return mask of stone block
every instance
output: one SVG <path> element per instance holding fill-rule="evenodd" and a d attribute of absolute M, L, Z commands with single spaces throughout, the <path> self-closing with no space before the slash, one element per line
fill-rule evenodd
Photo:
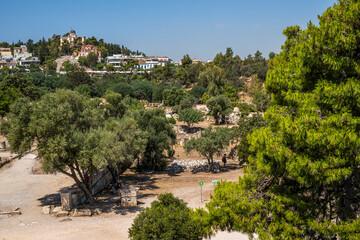
<path fill-rule="evenodd" d="M 78 217 L 91 216 L 92 214 L 90 209 L 74 209 L 72 213 L 73 218 L 74 217 Z"/>
<path fill-rule="evenodd" d="M 51 207 L 49 206 L 44 206 L 42 209 L 42 213 L 46 215 L 50 214 L 51 212 Z"/>
<path fill-rule="evenodd" d="M 55 207 L 51 212 L 51 214 L 57 215 L 56 214 L 61 211 L 62 211 L 62 208 L 59 206 Z"/>
<path fill-rule="evenodd" d="M 63 210 L 68 211 L 70 211 L 73 207 L 72 201 L 71 192 L 63 192 L 65 193 L 60 193 L 61 202 L 61 206 Z"/>
<path fill-rule="evenodd" d="M 67 211 L 60 211 L 56 213 L 56 217 L 64 217 L 68 216 L 69 212 Z"/>
<path fill-rule="evenodd" d="M 118 189 L 118 193 L 120 197 L 120 201 L 122 206 L 137 206 L 137 193 L 139 189 L 140 188 L 132 186 L 126 185 L 122 188 Z"/>

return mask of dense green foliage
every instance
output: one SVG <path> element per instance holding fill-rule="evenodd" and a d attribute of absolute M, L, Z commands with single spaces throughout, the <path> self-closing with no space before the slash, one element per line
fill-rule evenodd
<path fill-rule="evenodd" d="M 189 95 L 184 89 L 180 88 L 170 88 L 172 89 L 168 89 L 164 90 L 163 95 L 163 100 L 165 105 L 168 106 L 172 106 L 179 105 L 180 101 L 184 98 L 185 98 Z"/>
<path fill-rule="evenodd" d="M 190 108 L 185 108 L 179 112 L 179 121 L 185 121 L 188 126 L 189 130 L 190 130 L 193 124 L 196 123 L 197 123 L 203 120 L 203 115 L 204 115 L 201 111 Z"/>
<path fill-rule="evenodd" d="M 140 129 L 146 133 L 147 144 L 145 150 L 143 154 L 140 162 L 138 166 L 139 170 L 164 170 L 166 166 L 166 162 L 164 158 L 163 152 L 166 150 L 170 150 L 170 148 L 174 143 L 176 139 L 176 134 L 171 123 L 167 119 L 163 110 L 159 109 L 155 109 L 153 110 L 141 110 L 134 113 L 136 115 L 134 117 L 137 121 Z"/>
<path fill-rule="evenodd" d="M 225 116 L 229 115 L 232 111 L 231 102 L 228 98 L 223 95 L 219 95 L 219 96 L 212 97 L 206 101 L 206 106 L 208 107 L 209 111 L 209 115 L 214 117 L 216 126 L 218 123 L 219 125 L 219 119 L 221 116 L 222 121 L 220 122 L 225 123 Z"/>
<path fill-rule="evenodd" d="M 360 239 L 360 218 L 360 167 L 359 157 L 360 141 L 359 133 L 360 113 L 359 101 L 360 83 L 360 2 L 356 0 L 341 0 L 319 17 L 319 27 L 309 23 L 307 29 L 302 30 L 297 26 L 287 28 L 284 32 L 287 38 L 281 52 L 270 63 L 266 83 L 266 91 L 272 95 L 273 106 L 266 111 L 265 118 L 269 123 L 268 127 L 254 131 L 249 139 L 251 153 L 245 175 L 237 183 L 223 182 L 216 188 L 214 198 L 207 206 L 211 216 L 211 223 L 218 228 L 245 232 L 252 236 L 256 232 L 260 239 Z"/>
<path fill-rule="evenodd" d="M 19 97 L 23 96 L 28 97 L 32 100 L 38 99 L 39 95 L 38 89 L 34 85 L 30 79 L 26 74 L 19 73 L 14 75 L 7 75 L 0 77 L 0 116 L 4 116 L 10 109 L 10 105 Z"/>
<path fill-rule="evenodd" d="M 116 103 L 115 96 L 108 97 L 110 102 L 104 109 L 98 100 L 92 100 L 70 90 L 59 90 L 52 94 L 48 94 L 44 96 L 36 103 L 31 104 L 27 99 L 21 98 L 13 104 L 7 120 L 1 122 L 1 132 L 6 135 L 12 151 L 24 155 L 36 140 L 38 153 L 44 159 L 43 167 L 46 172 L 61 172 L 73 178 L 77 184 L 84 192 L 89 200 L 92 201 L 92 182 L 85 179 L 94 174 L 102 167 L 108 167 L 112 170 L 113 176 L 116 180 L 120 173 L 130 166 L 132 162 L 145 149 L 146 139 L 143 133 L 138 129 L 136 121 L 130 117 L 120 118 L 115 108 L 109 108 L 110 114 L 107 114 L 109 105 Z"/>
<path fill-rule="evenodd" d="M 159 195 L 158 200 L 151 203 L 151 207 L 145 208 L 135 219 L 129 231 L 129 238 L 135 240 L 146 240 L 150 239 L 157 240 L 196 240 L 201 239 L 202 235 L 203 235 L 201 222 L 196 219 L 194 215 L 194 211 L 186 206 L 186 204 L 179 199 L 175 197 L 170 193 L 166 193 Z"/>
<path fill-rule="evenodd" d="M 210 126 L 201 132 L 200 138 L 193 138 L 189 140 L 185 143 L 184 149 L 188 152 L 194 150 L 198 152 L 201 156 L 205 157 L 208 161 L 209 171 L 213 170 L 214 156 L 220 156 L 222 153 L 228 146 L 233 137 L 233 131 L 229 128 L 220 128 L 222 127 L 213 128 Z"/>
<path fill-rule="evenodd" d="M 260 114 L 254 114 L 253 116 L 249 116 L 245 113 L 240 119 L 237 124 L 238 124 L 238 127 L 234 129 L 235 131 L 234 135 L 235 134 L 238 139 L 238 144 L 237 153 L 240 165 L 243 165 L 244 163 L 248 163 L 248 158 L 251 152 L 249 151 L 250 144 L 248 140 L 248 136 L 255 130 L 266 126 L 267 124 L 262 115 Z"/>

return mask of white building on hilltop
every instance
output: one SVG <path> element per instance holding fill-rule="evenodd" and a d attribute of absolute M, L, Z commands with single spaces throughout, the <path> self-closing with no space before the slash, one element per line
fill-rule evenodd
<path fill-rule="evenodd" d="M 75 40 L 80 39 L 81 43 L 84 43 L 85 39 L 85 37 L 84 36 L 80 37 L 77 36 L 75 30 L 71 30 L 69 34 L 70 35 L 66 35 L 60 38 L 60 46 L 62 46 L 64 42 L 68 42 L 71 46 L 72 45 L 77 41 Z"/>

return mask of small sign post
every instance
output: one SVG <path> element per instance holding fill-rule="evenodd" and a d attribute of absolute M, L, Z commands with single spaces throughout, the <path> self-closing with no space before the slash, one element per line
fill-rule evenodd
<path fill-rule="evenodd" d="M 201 190 L 201 204 L 202 202 L 202 191 L 203 181 L 199 182 L 199 183 Z"/>

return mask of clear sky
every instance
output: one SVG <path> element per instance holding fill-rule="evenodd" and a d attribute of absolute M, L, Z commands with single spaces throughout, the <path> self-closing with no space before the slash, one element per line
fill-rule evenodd
<path fill-rule="evenodd" d="M 107 42 L 122 44 L 133 50 L 139 50 L 144 52 L 148 55 L 169 56 L 178 62 L 186 52 L 193 58 L 200 58 L 204 60 L 212 59 L 220 51 L 225 52 L 226 47 L 233 47 L 233 52 L 243 58 L 259 49 L 267 57 L 270 51 L 279 52 L 285 38 L 282 34 L 283 29 L 291 25 L 299 25 L 304 29 L 309 20 L 317 24 L 317 15 L 322 13 L 336 2 L 335 0 L 176 0 L 139 0 L 135 1 L 127 0 L 105 0 L 101 1 L 87 0 L 63 0 L 59 1 L 47 0 L 0 0 L 1 17 L 2 21 L 0 33 L 0 41 L 15 42 L 19 40 L 26 41 L 30 38 L 36 41 L 43 37 L 48 38 L 55 34 L 64 34 L 73 28 L 79 36 L 103 38 Z"/>

